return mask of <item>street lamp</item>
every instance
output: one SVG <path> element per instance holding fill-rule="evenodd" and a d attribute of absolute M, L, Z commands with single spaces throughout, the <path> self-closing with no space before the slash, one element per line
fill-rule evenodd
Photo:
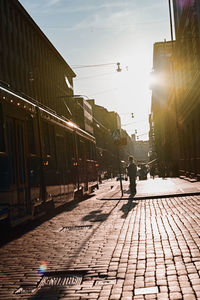
<path fill-rule="evenodd" d="M 122 70 L 120 66 L 120 63 L 118 61 L 117 66 L 117 70 L 116 68 L 117 72 L 121 72 Z"/>

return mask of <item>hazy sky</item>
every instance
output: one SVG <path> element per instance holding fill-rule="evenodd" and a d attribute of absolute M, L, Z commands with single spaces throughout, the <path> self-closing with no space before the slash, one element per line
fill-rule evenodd
<path fill-rule="evenodd" d="M 151 92 L 149 89 L 149 75 L 152 69 L 153 63 L 153 44 L 170 38 L 169 14 L 168 7 L 168 0 L 20 0 L 20 2 L 77 75 L 74 81 L 74 95 L 84 95 L 90 98 L 94 98 L 96 104 L 103 106 L 110 111 L 115 111 L 120 115 L 123 127 L 130 135 L 137 130 L 140 139 L 148 139 L 148 115 L 150 112 Z M 120 73 L 116 71 L 117 66 L 116 62 L 120 62 L 122 70 Z M 77 66 L 90 66 L 78 69 Z M 131 118 L 131 113 L 134 113 L 134 119 Z M 92 65 L 100 65 L 96 67 L 92 67 Z"/>

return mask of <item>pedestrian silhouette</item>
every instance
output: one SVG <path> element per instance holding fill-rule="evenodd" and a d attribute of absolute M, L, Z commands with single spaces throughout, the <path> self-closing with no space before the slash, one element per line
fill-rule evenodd
<path fill-rule="evenodd" d="M 137 168 L 134 162 L 133 163 L 133 158 L 131 155 L 129 158 L 129 164 L 127 168 L 127 172 L 129 177 L 130 187 L 131 198 L 132 197 L 134 197 L 136 193 L 136 182 L 137 172 Z"/>

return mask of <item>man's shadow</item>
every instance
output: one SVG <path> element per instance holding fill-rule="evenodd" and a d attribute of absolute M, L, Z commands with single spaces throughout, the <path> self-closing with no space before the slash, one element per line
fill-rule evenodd
<path fill-rule="evenodd" d="M 110 213 L 102 213 L 101 214 L 102 210 L 96 210 L 92 211 L 87 215 L 82 218 L 82 221 L 86 221 L 95 222 L 105 221 L 108 218 L 109 214 Z"/>
<path fill-rule="evenodd" d="M 120 217 L 123 218 L 125 219 L 130 211 L 139 203 L 133 201 L 133 196 L 131 195 L 128 197 L 130 198 L 127 203 L 122 206 L 120 210 L 123 212 L 123 215 Z"/>

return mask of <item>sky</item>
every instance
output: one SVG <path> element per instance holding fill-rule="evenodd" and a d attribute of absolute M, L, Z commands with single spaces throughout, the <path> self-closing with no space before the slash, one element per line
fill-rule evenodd
<path fill-rule="evenodd" d="M 170 33 L 168 0 L 19 0 L 19 1 L 76 74 L 74 81 L 74 95 L 83 95 L 87 98 L 94 99 L 96 104 L 104 107 L 109 111 L 114 111 L 118 113 L 121 119 L 122 127 L 130 135 L 136 132 L 137 139 L 142 140 L 147 140 L 149 128 L 148 119 L 151 108 L 150 74 L 153 66 L 153 46 L 155 42 L 160 42 L 170 39 Z M 121 72 L 116 71 L 118 61 L 120 64 Z"/>

